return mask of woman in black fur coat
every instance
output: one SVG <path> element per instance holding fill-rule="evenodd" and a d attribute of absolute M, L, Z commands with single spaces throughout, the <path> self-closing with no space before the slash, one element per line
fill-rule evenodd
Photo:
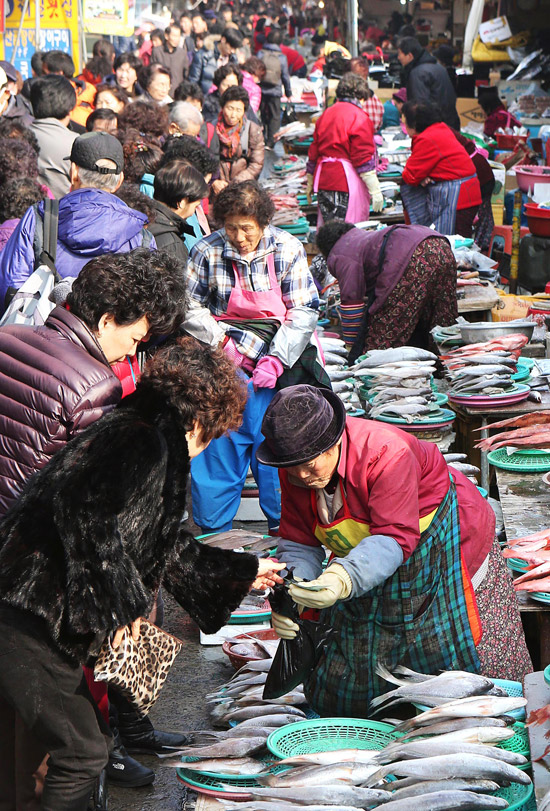
<path fill-rule="evenodd" d="M 205 632 L 211 633 L 221 627 L 254 584 L 258 588 L 281 580 L 274 572 L 283 565 L 258 560 L 253 555 L 235 553 L 200 544 L 182 526 L 190 459 L 199 454 L 211 440 L 239 426 L 247 393 L 223 351 L 206 349 L 193 339 L 184 338 L 158 351 L 146 366 L 135 393 L 58 452 L 48 465 L 31 478 L 24 492 L 0 525 L 0 770 L 0 786 L 6 788 L 14 777 L 8 773 L 15 711 L 51 756 L 41 806 L 47 811 L 85 811 L 93 783 L 108 759 L 108 739 L 103 735 L 79 666 L 96 652 L 107 635 L 130 624 L 138 632 L 136 620 L 150 611 L 154 594 L 162 583 Z"/>

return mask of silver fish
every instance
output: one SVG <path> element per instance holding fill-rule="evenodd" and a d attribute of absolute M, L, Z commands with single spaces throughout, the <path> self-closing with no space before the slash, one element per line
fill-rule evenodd
<path fill-rule="evenodd" d="M 243 720 L 238 723 L 238 727 L 243 728 L 254 728 L 259 722 L 264 727 L 272 728 L 271 730 L 284 726 L 291 723 L 295 723 L 302 720 L 304 716 L 297 717 L 295 714 L 291 714 L 284 712 L 286 713 L 275 714 L 271 714 L 259 717 L 255 717 Z"/>
<path fill-rule="evenodd" d="M 270 668 L 272 663 L 272 658 L 264 660 L 254 660 L 247 663 L 236 672 L 234 678 L 235 678 L 247 672 L 268 672 Z"/>
<path fill-rule="evenodd" d="M 334 780 L 339 780 L 349 784 L 360 784 L 368 780 L 377 769 L 372 765 L 360 763 L 351 763 L 341 762 L 341 763 L 322 766 L 314 766 L 294 769 L 283 774 L 262 776 L 258 778 L 259 785 L 275 787 L 285 787 L 315 785 L 331 785 Z"/>
<path fill-rule="evenodd" d="M 526 785 L 531 784 L 531 779 L 527 774 L 516 767 L 503 761 L 483 756 L 458 753 L 460 754 L 445 755 L 395 762 L 384 766 L 367 778 L 363 784 L 369 787 L 376 786 L 378 782 L 389 774 L 406 777 L 416 777 L 422 779 L 477 778 L 493 780 L 498 783 L 509 782 L 516 782 Z"/>
<path fill-rule="evenodd" d="M 189 746 L 183 747 L 179 750 L 179 754 L 189 757 L 212 758 L 236 757 L 238 758 L 247 756 L 262 749 L 265 745 L 265 737 L 238 737 L 226 739 L 210 745 L 198 746 Z"/>
<path fill-rule="evenodd" d="M 261 658 L 268 658 L 266 653 L 258 644 L 247 642 L 241 642 L 231 645 L 231 652 L 237 655 L 242 656 Z"/>
<path fill-rule="evenodd" d="M 376 763 L 375 755 L 378 753 L 374 750 L 358 749 L 340 749 L 336 750 L 323 751 L 292 756 L 285 758 L 280 761 L 280 765 L 296 765 L 300 766 L 305 765 L 327 765 L 344 762 Z"/>
<path fill-rule="evenodd" d="M 468 458 L 467 454 L 459 453 L 449 453 L 447 454 L 443 454 L 444 459 L 448 464 L 452 462 L 465 462 Z"/>
<path fill-rule="evenodd" d="M 381 663 L 377 663 L 376 673 L 387 681 L 401 685 L 397 689 L 381 695 L 374 699 L 371 703 L 371 709 L 377 708 L 383 704 L 389 705 L 405 701 L 421 701 L 425 698 L 444 699 L 450 700 L 485 694 L 494 686 L 490 679 L 471 673 L 455 672 L 445 672 L 436 677 L 430 678 L 418 684 L 396 679 Z"/>
<path fill-rule="evenodd" d="M 480 744 L 497 745 L 511 738 L 516 734 L 514 729 L 508 726 L 496 727 L 487 727 L 472 727 L 451 731 L 437 736 L 438 742 L 456 742 L 460 741 L 466 743 Z"/>
<path fill-rule="evenodd" d="M 222 758 L 202 759 L 198 761 L 181 763 L 181 761 L 177 764 L 179 767 L 198 772 L 211 772 L 230 775 L 254 776 L 256 775 L 265 774 L 267 768 L 265 764 L 252 758 L 242 757 L 240 758 Z"/>
<path fill-rule="evenodd" d="M 354 389 L 354 385 L 352 382 L 348 382 L 346 379 L 342 381 L 333 381 L 332 384 L 333 391 L 337 393 L 341 393 L 355 390 Z"/>
<path fill-rule="evenodd" d="M 331 381 L 337 381 L 344 380 L 352 375 L 351 370 L 347 369 L 343 370 L 341 366 L 326 366 L 325 369 Z"/>
<path fill-rule="evenodd" d="M 452 811 L 457 808 L 463 811 L 474 811 L 484 809 L 508 809 L 508 803 L 505 799 L 467 791 L 443 791 L 421 796 L 391 801 L 383 806 L 387 811 Z"/>
<path fill-rule="evenodd" d="M 243 723 L 224 731 L 200 730 L 186 732 L 186 736 L 190 738 L 193 745 L 210 745 L 218 741 L 239 738 L 262 737 L 265 741 L 274 729 L 268 726 L 260 726 L 258 721 L 258 726 L 253 727 L 249 726 L 243 727 Z M 159 756 L 164 758 L 164 755 Z M 172 748 L 177 749 L 177 747 Z"/>
<path fill-rule="evenodd" d="M 438 707 L 430 709 L 401 724 L 397 727 L 397 731 L 404 731 L 431 723 L 432 721 L 455 717 L 486 716 L 502 716 L 514 710 L 525 707 L 527 702 L 523 697 L 506 697 L 483 696 L 481 697 L 474 697 L 448 702 Z"/>
<path fill-rule="evenodd" d="M 398 361 L 402 361 L 417 360 L 421 361 L 428 360 L 437 360 L 437 356 L 433 353 L 419 348 L 403 346 L 401 347 L 383 350 L 372 350 L 368 352 L 365 358 L 359 360 L 354 368 L 368 368 L 382 364 Z"/>
<path fill-rule="evenodd" d="M 418 728 L 409 732 L 399 740 L 405 741 L 420 736 L 430 736 L 446 734 L 473 729 L 487 728 L 492 729 L 505 729 L 509 728 L 505 721 L 501 718 L 483 717 L 471 717 L 467 718 L 457 718 L 439 722 Z"/>
<path fill-rule="evenodd" d="M 251 803 L 245 802 L 234 802 L 221 799 L 221 801 L 226 809 L 236 809 L 236 811 L 324 811 L 327 809 L 334 811 L 334 805 L 321 805 L 317 804 L 313 805 L 299 805 L 295 803 L 285 803 L 265 801 L 255 801 Z M 339 811 L 357 811 L 357 806 L 339 805 Z"/>
<path fill-rule="evenodd" d="M 461 462 L 448 462 L 447 464 L 467 476 L 471 475 L 475 476 L 480 474 L 480 469 L 475 466 L 469 464 L 465 464 Z"/>
<path fill-rule="evenodd" d="M 515 766 L 525 765 L 528 761 L 524 756 L 518 753 L 482 744 L 476 744 L 453 740 L 443 740 L 446 736 L 438 736 L 404 743 L 397 742 L 387 746 L 376 754 L 373 760 L 382 764 L 414 758 L 422 758 L 456 754 L 469 754 L 473 756 L 477 755 L 502 761 Z"/>
<path fill-rule="evenodd" d="M 369 808 L 376 804 L 385 802 L 391 799 L 392 795 L 387 791 L 379 789 L 370 789 L 343 784 L 339 785 L 324 785 L 280 788 L 270 787 L 249 790 L 253 799 L 258 800 L 268 799 L 291 802 L 301 805 L 317 802 L 340 807 L 347 804 L 356 808 Z"/>
<path fill-rule="evenodd" d="M 403 785 L 392 791 L 392 799 L 401 799 L 410 797 L 414 797 L 443 790 L 452 791 L 470 791 L 482 793 L 495 791 L 499 789 L 499 785 L 493 781 L 480 779 L 481 780 L 471 780 L 459 778 L 444 780 L 424 781 L 418 782 L 411 778 L 392 782 L 391 787 Z M 407 787 L 402 784 L 408 783 Z"/>
<path fill-rule="evenodd" d="M 294 715 L 305 719 L 305 713 L 297 708 L 290 705 L 281 705 L 266 703 L 264 704 L 258 704 L 241 707 L 232 710 L 227 713 L 225 717 L 227 721 L 233 720 L 238 721 L 243 721 L 254 718 L 262 718 L 262 716 L 266 716 L 279 714 Z"/>
<path fill-rule="evenodd" d="M 376 417 L 385 415 L 402 417 L 409 422 L 413 421 L 415 416 L 426 415 L 430 413 L 433 409 L 427 405 L 413 404 L 386 404 L 370 410 L 369 417 L 375 419 Z"/>
<path fill-rule="evenodd" d="M 339 354 L 332 352 L 323 350 L 323 352 L 325 359 L 326 363 L 332 365 L 347 366 L 346 358 Z"/>
<path fill-rule="evenodd" d="M 449 373 L 449 376 L 454 380 L 458 379 L 466 375 L 469 376 L 482 376 L 494 374 L 510 374 L 510 370 L 509 367 L 503 364 L 497 363 L 498 364 L 474 366 L 469 366 Z"/>

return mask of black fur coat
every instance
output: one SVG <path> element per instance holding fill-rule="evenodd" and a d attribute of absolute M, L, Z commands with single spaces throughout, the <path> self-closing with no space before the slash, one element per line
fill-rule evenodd
<path fill-rule="evenodd" d="M 182 526 L 189 464 L 185 431 L 178 414 L 158 395 L 139 388 L 116 408 L 60 450 L 46 466 L 31 478 L 23 494 L 0 524 L 0 600 L 44 619 L 54 644 L 74 661 L 86 662 L 91 644 L 116 628 L 150 612 L 154 592 L 162 582 L 205 633 L 215 632 L 242 601 L 257 573 L 257 559 L 252 555 L 231 552 L 199 544 Z"/>

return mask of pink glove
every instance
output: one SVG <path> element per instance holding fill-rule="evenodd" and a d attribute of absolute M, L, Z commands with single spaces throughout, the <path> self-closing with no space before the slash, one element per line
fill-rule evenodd
<path fill-rule="evenodd" d="M 276 386 L 277 380 L 284 370 L 283 365 L 279 359 L 273 356 L 267 355 L 257 363 L 252 376 L 253 385 L 255 390 L 259 388 L 267 388 L 271 389 Z"/>
<path fill-rule="evenodd" d="M 223 346 L 223 350 L 238 368 L 242 365 L 244 358 L 242 354 L 239 351 L 235 342 L 231 337 Z"/>

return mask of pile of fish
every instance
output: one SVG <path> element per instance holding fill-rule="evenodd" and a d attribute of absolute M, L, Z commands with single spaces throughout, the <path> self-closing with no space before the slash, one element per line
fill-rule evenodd
<path fill-rule="evenodd" d="M 512 448 L 537 449 L 550 448 L 550 411 L 538 411 L 490 424 L 491 429 L 505 427 L 515 429 L 502 432 L 481 441 L 475 446 L 485 451 L 492 450 L 507 446 Z"/>
<path fill-rule="evenodd" d="M 361 407 L 361 402 L 357 390 L 357 385 L 352 372 L 347 363 L 348 351 L 344 341 L 340 339 L 327 337 L 320 333 L 318 339 L 325 359 L 325 370 L 330 378 L 333 390 L 343 402 L 347 412 L 353 412 Z"/>
<path fill-rule="evenodd" d="M 247 811 L 336 811 L 354 811 L 381 807 L 387 811 L 451 811 L 455 809 L 506 809 L 508 802 L 492 793 L 511 783 L 530 785 L 530 777 L 518 767 L 527 765 L 527 760 L 522 755 L 497 747 L 515 735 L 508 713 L 525 706 L 525 699 L 509 697 L 488 678 L 460 671 L 444 672 L 437 676 L 421 674 L 404 667 L 395 668 L 399 678 L 379 665 L 378 674 L 399 687 L 374 701 L 375 707 L 389 706 L 400 701 L 417 701 L 431 705 L 429 710 L 395 727 L 396 734 L 382 750 L 333 748 L 334 740 L 327 740 L 327 748 L 316 752 L 300 754 L 276 761 L 278 771 L 270 770 L 265 762 L 254 776 L 258 786 L 245 789 L 252 799 L 239 803 L 223 798 L 219 799 L 220 808 Z M 232 730 L 235 735 L 243 724 Z"/>
<path fill-rule="evenodd" d="M 225 640 L 230 644 L 230 652 L 240 656 L 247 657 L 259 660 L 263 659 L 272 660 L 280 643 L 280 639 L 262 639 L 255 636 L 242 634 L 237 637 Z M 265 599 L 263 596 L 261 604 L 263 606 Z M 243 603 L 246 603 L 247 599 L 246 597 Z M 250 604 L 250 599 L 247 603 Z"/>
<path fill-rule="evenodd" d="M 483 343 L 466 345 L 450 351 L 442 357 L 451 385 L 448 395 L 468 395 L 487 396 L 503 393 L 512 389 L 515 382 L 510 378 L 517 370 L 517 361 L 521 349 L 528 341 L 527 336 L 514 334 Z"/>
<path fill-rule="evenodd" d="M 462 453 L 443 453 L 443 457 L 449 466 L 461 472 L 475 484 L 477 485 L 479 476 L 481 472 L 479 468 L 469 463 L 467 455 Z"/>
<path fill-rule="evenodd" d="M 550 528 L 536 533 L 516 539 L 507 541 L 507 547 L 503 552 L 504 557 L 524 561 L 526 566 L 526 572 L 513 581 L 514 588 L 519 591 L 550 593 Z"/>
<path fill-rule="evenodd" d="M 396 417 L 411 423 L 421 420 L 439 410 L 431 385 L 431 379 L 436 366 L 437 356 L 429 351 L 413 347 L 404 346 L 385 350 L 371 350 L 353 366 L 353 375 L 368 392 L 370 407 L 368 418 L 375 419 L 382 417 Z"/>

